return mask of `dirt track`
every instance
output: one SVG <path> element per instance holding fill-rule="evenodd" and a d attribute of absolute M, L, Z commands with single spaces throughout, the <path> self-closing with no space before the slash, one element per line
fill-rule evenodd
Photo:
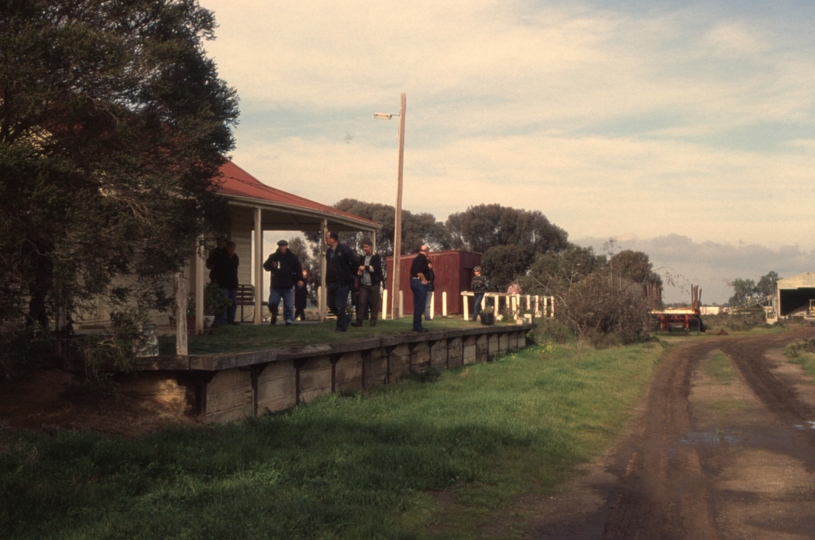
<path fill-rule="evenodd" d="M 790 342 L 815 337 L 815 328 L 805 328 L 781 335 L 743 338 L 711 338 L 684 344 L 673 350 L 661 365 L 629 431 L 617 447 L 602 460 L 586 468 L 586 475 L 575 481 L 568 491 L 547 501 L 528 538 L 543 539 L 793 539 L 815 538 L 815 386 L 799 367 L 788 363 L 780 351 Z M 716 354 L 725 354 L 738 373 L 735 379 L 725 382 L 716 378 L 706 366 Z"/>

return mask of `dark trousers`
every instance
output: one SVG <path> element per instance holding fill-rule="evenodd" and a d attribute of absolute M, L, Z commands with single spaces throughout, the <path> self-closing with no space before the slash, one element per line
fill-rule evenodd
<path fill-rule="evenodd" d="M 346 310 L 350 287 L 346 286 L 340 286 L 337 282 L 327 284 L 327 305 L 329 309 L 337 318 L 336 328 L 342 331 L 346 331 L 349 325 L 349 317 Z"/>
<path fill-rule="evenodd" d="M 481 310 L 481 304 L 484 297 L 484 293 L 475 293 L 474 298 L 473 316 L 472 319 L 476 321 Z"/>
<path fill-rule="evenodd" d="M 413 330 L 422 330 L 422 317 L 425 311 L 427 292 L 427 285 L 422 283 L 420 279 L 416 278 L 411 278 L 410 283 L 410 287 L 413 294 Z"/>
<path fill-rule="evenodd" d="M 294 318 L 296 321 L 299 317 L 299 320 L 304 321 L 306 320 L 305 312 L 305 308 L 303 307 L 295 307 Z"/>
<path fill-rule="evenodd" d="M 369 302 L 370 304 L 370 318 L 372 326 L 377 322 L 380 305 L 380 288 L 379 284 L 375 285 L 364 285 L 360 285 L 357 308 L 357 320 L 360 322 L 368 318 Z"/>
<path fill-rule="evenodd" d="M 222 315 L 219 321 L 214 321 L 221 325 L 235 322 L 236 311 L 237 307 L 237 289 L 233 289 L 221 288 L 221 293 L 224 298 L 230 300 L 231 304 L 225 307 Z"/>

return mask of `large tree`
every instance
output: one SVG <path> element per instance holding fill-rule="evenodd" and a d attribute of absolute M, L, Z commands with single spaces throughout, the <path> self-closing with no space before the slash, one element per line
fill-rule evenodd
<path fill-rule="evenodd" d="M 533 245 L 536 253 L 558 252 L 568 247 L 567 232 L 554 225 L 539 211 L 530 211 L 493 204 L 483 204 L 478 206 L 470 207 L 464 212 L 452 214 L 448 217 L 447 227 L 454 248 L 484 253 L 491 247 L 501 245 L 516 245 L 522 248 Z"/>
<path fill-rule="evenodd" d="M 482 263 L 489 289 L 495 291 L 503 291 L 511 283 L 527 273 L 537 254 L 558 253 L 569 246 L 566 232 L 553 224 L 539 211 L 520 210 L 495 204 L 483 204 L 449 216 L 446 225 L 453 247 L 483 253 Z"/>
<path fill-rule="evenodd" d="M 164 288 L 156 286 L 159 276 L 182 267 L 192 251 L 195 237 L 224 227 L 225 204 L 215 193 L 218 169 L 233 144 L 232 129 L 238 114 L 236 94 L 218 76 L 215 64 L 205 56 L 203 42 L 213 37 L 215 22 L 212 13 L 193 0 L 7 0 L 0 4 L 0 261 L 7 275 L 0 289 L 0 324 L 17 321 L 26 295 L 38 289 L 70 311 L 79 309 L 89 300 L 104 294 L 128 309 L 168 306 Z"/>
<path fill-rule="evenodd" d="M 450 248 L 449 236 L 443 223 L 438 222 L 432 214 L 426 213 L 413 214 L 408 210 L 402 209 L 402 239 L 401 248 L 402 254 L 418 253 L 421 244 L 428 244 L 433 251 Z M 353 199 L 347 198 L 341 200 L 334 204 L 334 208 L 377 222 L 383 226 L 377 237 L 377 251 L 384 256 L 389 256 L 393 254 L 394 241 L 394 225 L 395 207 L 377 203 L 370 203 Z M 361 251 L 362 233 L 342 233 L 341 241 Z M 317 239 L 318 235 L 309 235 L 310 240 Z"/>

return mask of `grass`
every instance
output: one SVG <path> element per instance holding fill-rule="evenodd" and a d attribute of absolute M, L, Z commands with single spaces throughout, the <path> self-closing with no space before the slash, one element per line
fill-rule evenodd
<path fill-rule="evenodd" d="M 789 345 L 784 349 L 784 353 L 789 359 L 791 363 L 800 365 L 807 374 L 815 376 L 815 339 L 811 339 Z"/>
<path fill-rule="evenodd" d="M 705 362 L 702 368 L 707 375 L 715 379 L 719 384 L 728 385 L 738 377 L 738 370 L 734 367 L 728 355 L 720 352 L 714 355 Z"/>
<path fill-rule="evenodd" d="M 249 324 L 219 327 L 201 335 L 190 334 L 188 340 L 189 354 L 207 354 L 227 352 L 240 352 L 279 347 L 289 347 L 319 342 L 326 343 L 351 340 L 388 334 L 412 332 L 412 318 L 403 318 L 395 320 L 379 320 L 375 328 L 370 328 L 366 322 L 361 328 L 350 327 L 346 333 L 334 332 L 337 323 L 333 320 L 322 322 L 296 322 L 292 326 L 278 325 L 253 325 Z M 459 318 L 439 318 L 423 324 L 430 330 L 449 329 L 478 326 L 478 324 L 466 321 Z M 160 337 L 160 355 L 175 355 L 175 335 L 164 335 Z"/>
<path fill-rule="evenodd" d="M 514 503 L 523 494 L 552 492 L 573 473 L 576 466 L 600 454 L 624 426 L 664 351 L 657 342 L 630 347 L 580 351 L 571 346 L 534 346 L 491 362 L 442 373 L 436 378 L 410 379 L 361 395 L 327 397 L 284 413 L 224 426 L 172 430 L 133 440 L 100 437 L 89 433 L 57 432 L 51 436 L 0 430 L 0 530 L 5 538 L 205 538 L 434 539 L 473 538 L 482 527 L 511 511 L 516 517 L 507 537 L 515 537 L 524 531 L 525 515 Z"/>

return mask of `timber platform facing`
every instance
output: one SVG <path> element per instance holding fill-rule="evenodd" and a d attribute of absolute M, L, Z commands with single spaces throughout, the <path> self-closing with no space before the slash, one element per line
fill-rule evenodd
<path fill-rule="evenodd" d="M 202 418 L 205 422 L 222 423 L 284 410 L 327 394 L 363 391 L 381 384 L 393 384 L 409 373 L 425 373 L 430 369 L 450 369 L 488 360 L 497 355 L 526 347 L 526 335 L 533 327 L 532 323 L 513 325 L 487 326 L 415 333 L 390 334 L 350 341 L 323 343 L 287 348 L 273 348 L 249 352 L 142 358 L 135 368 L 136 376 L 119 375 L 118 380 L 124 392 L 159 401 L 168 406 Z"/>

